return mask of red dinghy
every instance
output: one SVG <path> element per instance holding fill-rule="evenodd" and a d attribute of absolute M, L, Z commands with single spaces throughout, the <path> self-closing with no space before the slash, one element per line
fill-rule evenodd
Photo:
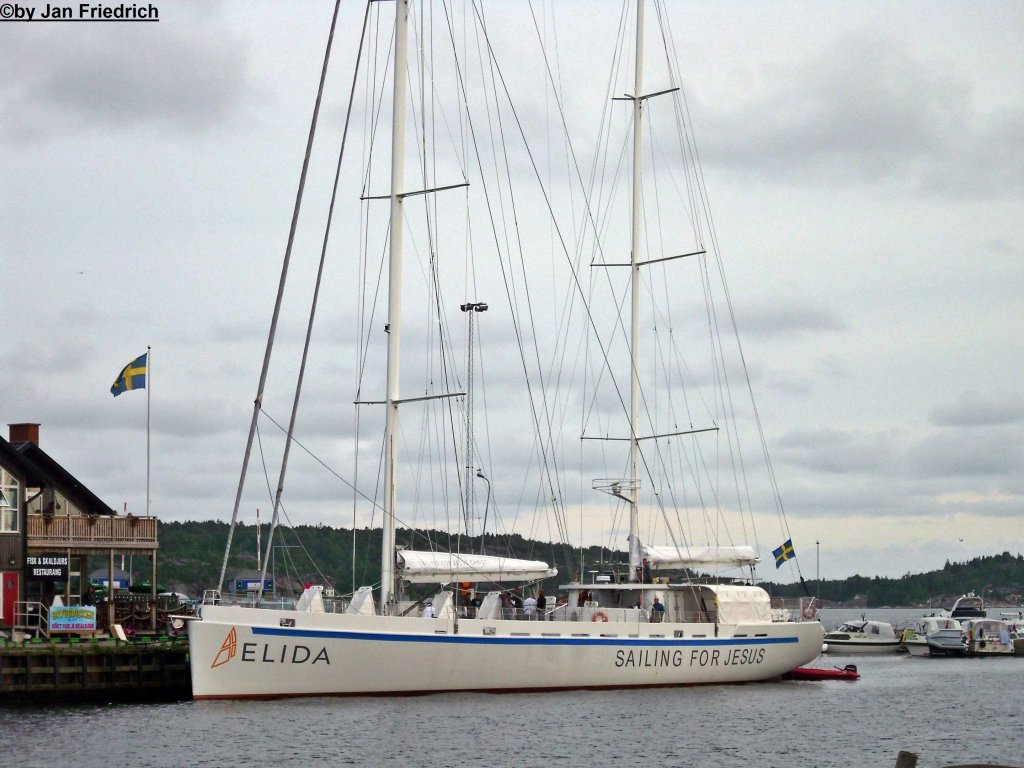
<path fill-rule="evenodd" d="M 858 680 L 860 677 L 856 665 L 850 664 L 842 668 L 823 668 L 799 667 L 784 675 L 782 679 L 806 681 L 829 680 Z"/>

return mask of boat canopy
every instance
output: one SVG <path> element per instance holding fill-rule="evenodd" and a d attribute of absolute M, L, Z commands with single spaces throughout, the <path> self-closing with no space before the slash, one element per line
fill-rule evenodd
<path fill-rule="evenodd" d="M 541 561 L 533 561 L 493 556 L 407 550 L 399 550 L 397 554 L 399 575 L 405 581 L 411 583 L 431 583 L 446 584 L 456 582 L 475 582 L 534 581 L 557 576 L 558 570 Z"/>
<path fill-rule="evenodd" d="M 734 624 L 768 622 L 772 622 L 771 605 L 771 598 L 765 590 L 757 586 L 743 585 L 694 585 L 679 588 L 684 594 L 696 590 L 703 611 L 710 611 L 713 604 L 717 615 L 718 624 Z"/>
<path fill-rule="evenodd" d="M 750 546 L 721 547 L 717 546 L 694 547 L 684 546 L 642 546 L 643 555 L 648 559 L 651 565 L 666 568 L 705 568 L 725 566 L 744 566 L 757 564 L 759 560 L 756 550 Z"/>

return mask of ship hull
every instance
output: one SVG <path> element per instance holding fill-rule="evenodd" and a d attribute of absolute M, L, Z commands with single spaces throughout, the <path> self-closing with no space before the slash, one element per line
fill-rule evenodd
<path fill-rule="evenodd" d="M 714 624 L 546 622 L 431 619 L 307 613 L 223 606 L 204 606 L 202 618 L 189 623 L 189 637 L 193 698 L 198 699 L 259 699 L 306 696 L 353 695 L 405 695 L 452 691 L 514 691 L 648 687 L 734 683 L 773 679 L 812 660 L 820 654 L 823 632 L 819 623 L 772 623 L 731 626 Z"/>

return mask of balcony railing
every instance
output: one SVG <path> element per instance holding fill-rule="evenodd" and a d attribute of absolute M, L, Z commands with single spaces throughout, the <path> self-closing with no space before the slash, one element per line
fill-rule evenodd
<path fill-rule="evenodd" d="M 158 545 L 158 519 L 153 517 L 119 516 L 70 516 L 29 514 L 27 529 L 28 546 L 32 548 L 54 547 L 63 548 L 108 549 L 112 547 L 122 549 L 156 549 Z"/>

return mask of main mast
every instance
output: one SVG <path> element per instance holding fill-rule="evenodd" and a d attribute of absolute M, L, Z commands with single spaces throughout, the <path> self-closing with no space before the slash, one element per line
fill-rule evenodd
<path fill-rule="evenodd" d="M 385 444 L 384 511 L 381 562 L 381 612 L 390 614 L 395 597 L 395 499 L 400 365 L 401 291 L 403 229 L 404 219 L 402 194 L 404 187 L 407 64 L 408 0 L 396 0 L 396 12 L 393 69 L 393 111 L 391 164 L 388 321 L 385 330 L 388 335 L 387 346 L 387 364 Z"/>
<path fill-rule="evenodd" d="M 641 185 L 642 140 L 641 125 L 642 115 L 644 0 L 637 0 L 634 86 L 633 97 L 633 156 L 631 231 L 631 329 L 630 352 L 631 376 L 630 401 L 630 487 L 632 491 L 630 502 L 630 521 L 629 551 L 631 579 L 636 579 L 642 562 L 639 535 L 638 501 L 639 497 L 639 440 L 638 431 L 640 411 L 639 347 L 641 286 L 640 270 L 641 221 L 642 190 Z"/>

